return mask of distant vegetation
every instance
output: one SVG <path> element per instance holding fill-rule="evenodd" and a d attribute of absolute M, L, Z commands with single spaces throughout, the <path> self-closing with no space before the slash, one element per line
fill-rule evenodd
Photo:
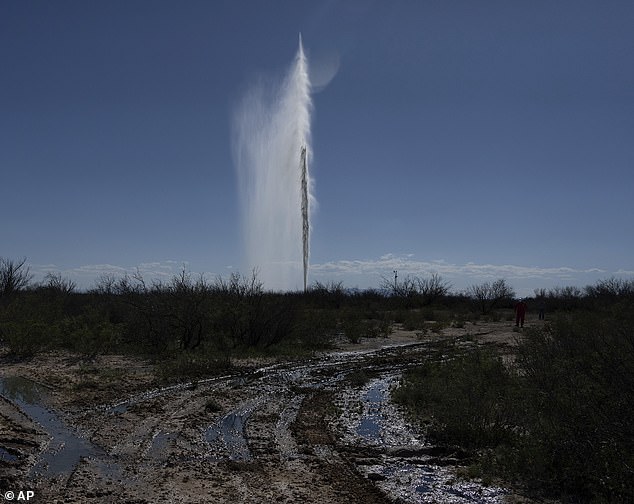
<path fill-rule="evenodd" d="M 498 320 L 513 307 L 515 293 L 504 279 L 471 286 L 463 293 L 451 293 L 450 284 L 435 274 L 427 278 L 407 277 L 396 282 L 384 280 L 380 288 L 361 291 L 345 289 L 341 283 L 314 283 L 306 293 L 274 293 L 265 291 L 256 274 L 245 276 L 238 274 L 209 281 L 184 270 L 167 282 L 145 279 L 139 273 L 122 277 L 102 276 L 89 291 L 79 292 L 74 283 L 57 273 L 49 273 L 41 283 L 34 283 L 25 259 L 13 260 L 0 258 L 0 339 L 15 356 L 28 356 L 40 351 L 62 348 L 87 354 L 130 352 L 170 359 L 180 354 L 203 355 L 221 360 L 247 352 L 264 353 L 305 352 L 328 347 L 336 337 L 343 337 L 353 342 L 363 337 L 386 337 L 395 323 L 409 330 L 429 329 L 434 321 L 439 327 L 464 324 L 464 320 Z M 536 291 L 534 298 L 528 299 L 529 311 L 536 312 L 539 305 L 545 304 L 549 314 L 608 307 L 633 296 L 634 282 L 611 278 L 585 288 L 567 287 Z"/>
<path fill-rule="evenodd" d="M 476 456 L 472 474 L 516 482 L 541 494 L 574 502 L 634 502 L 634 422 L 630 421 L 634 402 L 634 281 L 611 278 L 583 288 L 565 287 L 538 291 L 527 301 L 530 313 L 545 305 L 548 322 L 539 328 L 525 329 L 511 365 L 494 350 L 443 342 L 444 346 L 404 376 L 402 384 L 393 394 L 405 406 L 436 442 L 466 448 Z M 48 350 L 64 349 L 90 357 L 105 353 L 130 353 L 154 360 L 164 380 L 190 379 L 226 371 L 233 357 L 267 355 L 299 357 L 331 346 L 338 338 L 356 342 L 365 337 L 387 337 L 395 326 L 414 331 L 441 331 L 445 326 L 464 327 L 466 321 L 479 322 L 509 319 L 516 294 L 504 279 L 472 286 L 463 293 L 453 293 L 441 276 L 384 281 L 379 290 L 351 291 L 339 283 L 315 284 L 305 293 L 267 293 L 255 274 L 248 276 L 236 274 L 209 282 L 184 270 L 167 282 L 150 281 L 137 274 L 119 278 L 103 276 L 90 291 L 78 292 L 73 282 L 53 273 L 35 285 L 25 260 L 0 259 L 0 344 L 11 358 L 23 359 Z"/>
<path fill-rule="evenodd" d="M 465 295 L 449 295 L 448 286 L 437 274 L 428 279 L 406 279 L 393 290 L 348 291 L 339 283 L 324 284 L 316 283 L 305 293 L 273 293 L 265 291 L 256 274 L 245 276 L 237 274 L 209 281 L 200 276 L 196 277 L 184 270 L 167 282 L 148 280 L 137 274 L 121 277 L 103 276 L 88 292 L 78 292 L 74 283 L 58 274 L 48 274 L 42 283 L 33 283 L 25 260 L 1 259 L 0 266 L 0 339 L 14 357 L 28 357 L 38 352 L 60 348 L 91 356 L 102 353 L 132 353 L 176 363 L 176 369 L 214 372 L 226 367 L 232 356 L 272 354 L 307 354 L 315 350 L 329 347 L 337 337 L 357 342 L 364 337 L 386 337 L 396 322 L 413 329 L 422 329 L 427 321 L 436 318 L 451 319 L 454 312 L 469 312 L 472 302 Z"/>

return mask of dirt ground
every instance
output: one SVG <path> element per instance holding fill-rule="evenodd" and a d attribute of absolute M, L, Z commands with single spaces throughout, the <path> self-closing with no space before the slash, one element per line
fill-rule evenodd
<path fill-rule="evenodd" d="M 388 494 L 381 483 L 385 476 L 362 468 L 371 462 L 397 456 L 410 465 L 425 456 L 444 466 L 452 466 L 449 454 L 432 453 L 430 447 L 416 451 L 400 446 L 389 451 L 346 438 L 337 426 L 343 413 L 336 399 L 345 391 L 354 391 L 357 386 L 350 378 L 362 371 L 369 377 L 380 377 L 412 365 L 422 358 L 432 342 L 456 337 L 468 345 L 497 345 L 511 349 L 521 335 L 508 321 L 471 324 L 423 333 L 396 329 L 388 338 L 363 339 L 360 344 L 341 343 L 338 349 L 308 360 L 288 362 L 236 362 L 237 371 L 222 377 L 161 387 L 150 364 L 125 356 L 98 356 L 89 362 L 69 353 L 56 352 L 39 355 L 28 361 L 14 361 L 0 353 L 0 436 L 0 492 L 34 491 L 32 502 L 60 503 L 107 502 L 149 503 L 265 502 L 364 503 L 405 502 L 409 499 Z M 448 497 L 446 502 L 518 502 L 518 497 L 507 491 L 492 500 L 456 500 Z M 428 502 L 445 502 L 442 496 Z M 527 326 L 539 323 L 529 319 Z"/>

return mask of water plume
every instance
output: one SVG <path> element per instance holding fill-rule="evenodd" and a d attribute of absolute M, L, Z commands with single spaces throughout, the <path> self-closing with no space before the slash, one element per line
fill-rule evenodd
<path fill-rule="evenodd" d="M 314 205 L 313 185 L 309 170 L 310 148 L 311 87 L 307 62 L 300 35 L 298 51 L 292 65 L 283 79 L 267 86 L 260 82 L 249 89 L 238 107 L 234 120 L 234 153 L 240 190 L 246 265 L 249 270 L 256 269 L 265 288 L 271 290 L 297 290 L 306 286 L 309 264 L 309 237 L 311 209 Z"/>

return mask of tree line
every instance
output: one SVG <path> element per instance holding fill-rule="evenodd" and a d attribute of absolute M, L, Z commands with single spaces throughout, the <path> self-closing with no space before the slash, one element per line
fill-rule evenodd
<path fill-rule="evenodd" d="M 42 282 L 34 283 L 26 259 L 15 260 L 0 258 L 0 341 L 16 355 L 30 355 L 37 351 L 58 347 L 86 353 L 134 351 L 154 355 L 172 355 L 184 352 L 195 352 L 223 357 L 250 349 L 261 351 L 307 351 L 327 347 L 336 336 L 358 341 L 360 337 L 387 335 L 395 321 L 411 329 L 421 329 L 425 322 L 484 317 L 500 320 L 499 312 L 513 308 L 515 293 L 505 278 L 473 285 L 461 293 L 452 293 L 450 284 L 436 273 L 426 277 L 411 276 L 392 282 L 385 279 L 378 289 L 348 290 L 339 282 L 315 283 L 305 292 L 276 293 L 266 291 L 254 271 L 251 275 L 232 274 L 227 278 L 219 277 L 211 281 L 183 270 L 166 281 L 148 280 L 139 273 L 117 277 L 106 275 L 99 278 L 92 289 L 79 291 L 75 283 L 58 273 L 49 273 Z M 570 287 L 536 290 L 535 297 L 528 299 L 529 310 L 546 301 L 549 312 L 582 308 L 634 300 L 634 281 L 611 278 L 583 288 Z"/>

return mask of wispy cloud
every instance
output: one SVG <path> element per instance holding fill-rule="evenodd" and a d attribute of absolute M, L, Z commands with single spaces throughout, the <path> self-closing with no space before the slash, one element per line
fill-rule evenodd
<path fill-rule="evenodd" d="M 96 264 L 92 265 L 84 265 L 64 271 L 64 272 L 69 274 L 84 275 L 98 275 L 107 274 L 118 275 L 122 275 L 126 274 L 129 270 L 123 267 L 109 264 Z"/>
<path fill-rule="evenodd" d="M 565 281 L 576 279 L 579 275 L 596 274 L 606 274 L 605 270 L 599 268 L 579 269 L 566 266 L 552 267 L 529 266 L 506 264 L 501 265 L 491 264 L 479 264 L 472 262 L 462 264 L 450 263 L 443 260 L 434 260 L 424 261 L 415 259 L 412 254 L 397 255 L 393 254 L 386 254 L 377 259 L 351 260 L 341 260 L 311 265 L 311 273 L 318 276 L 350 276 L 355 275 L 390 276 L 394 270 L 398 270 L 399 274 L 404 275 L 424 276 L 434 273 L 451 278 L 461 278 L 465 280 L 478 280 L 499 278 L 514 279 L 548 279 Z"/>
<path fill-rule="evenodd" d="M 138 272 L 145 278 L 149 280 L 165 280 L 170 278 L 179 272 L 183 267 L 187 268 L 189 262 L 183 261 L 166 260 L 162 261 L 145 262 L 132 266 L 124 266 L 109 264 L 94 264 L 82 265 L 77 267 L 65 268 L 52 264 L 30 264 L 29 266 L 35 282 L 43 281 L 47 273 L 60 274 L 66 278 L 75 281 L 80 288 L 89 288 L 102 276 L 112 276 L 119 278 L 128 275 L 132 275 Z"/>
<path fill-rule="evenodd" d="M 630 270 L 620 269 L 616 271 L 613 273 L 617 276 L 634 276 L 634 270 Z"/>
<path fill-rule="evenodd" d="M 589 268 L 583 269 L 567 266 L 549 267 L 506 264 L 452 263 L 442 259 L 420 260 L 412 254 L 397 254 L 389 253 L 377 258 L 361 259 L 347 259 L 311 264 L 310 271 L 310 279 L 322 281 L 336 280 L 350 286 L 371 287 L 379 287 L 382 278 L 392 279 L 394 269 L 398 271 L 399 277 L 414 276 L 424 277 L 436 273 L 453 284 L 454 289 L 462 289 L 477 283 L 499 278 L 507 278 L 521 293 L 528 294 L 536 287 L 547 287 L 559 285 L 586 285 L 599 279 L 611 276 L 634 276 L 634 270 L 622 269 L 611 271 L 600 268 Z M 167 281 L 180 272 L 183 267 L 189 271 L 189 263 L 185 261 L 166 260 L 141 262 L 137 265 L 124 266 L 109 264 L 91 264 L 68 268 L 60 267 L 54 264 L 29 264 L 34 282 L 41 282 L 47 273 L 57 273 L 76 282 L 79 288 L 86 289 L 93 287 L 99 278 L 106 275 L 118 278 L 138 272 L 147 280 Z M 204 277 L 213 278 L 212 273 L 206 273 Z M 233 267 L 227 265 L 226 270 L 233 271 Z"/>

